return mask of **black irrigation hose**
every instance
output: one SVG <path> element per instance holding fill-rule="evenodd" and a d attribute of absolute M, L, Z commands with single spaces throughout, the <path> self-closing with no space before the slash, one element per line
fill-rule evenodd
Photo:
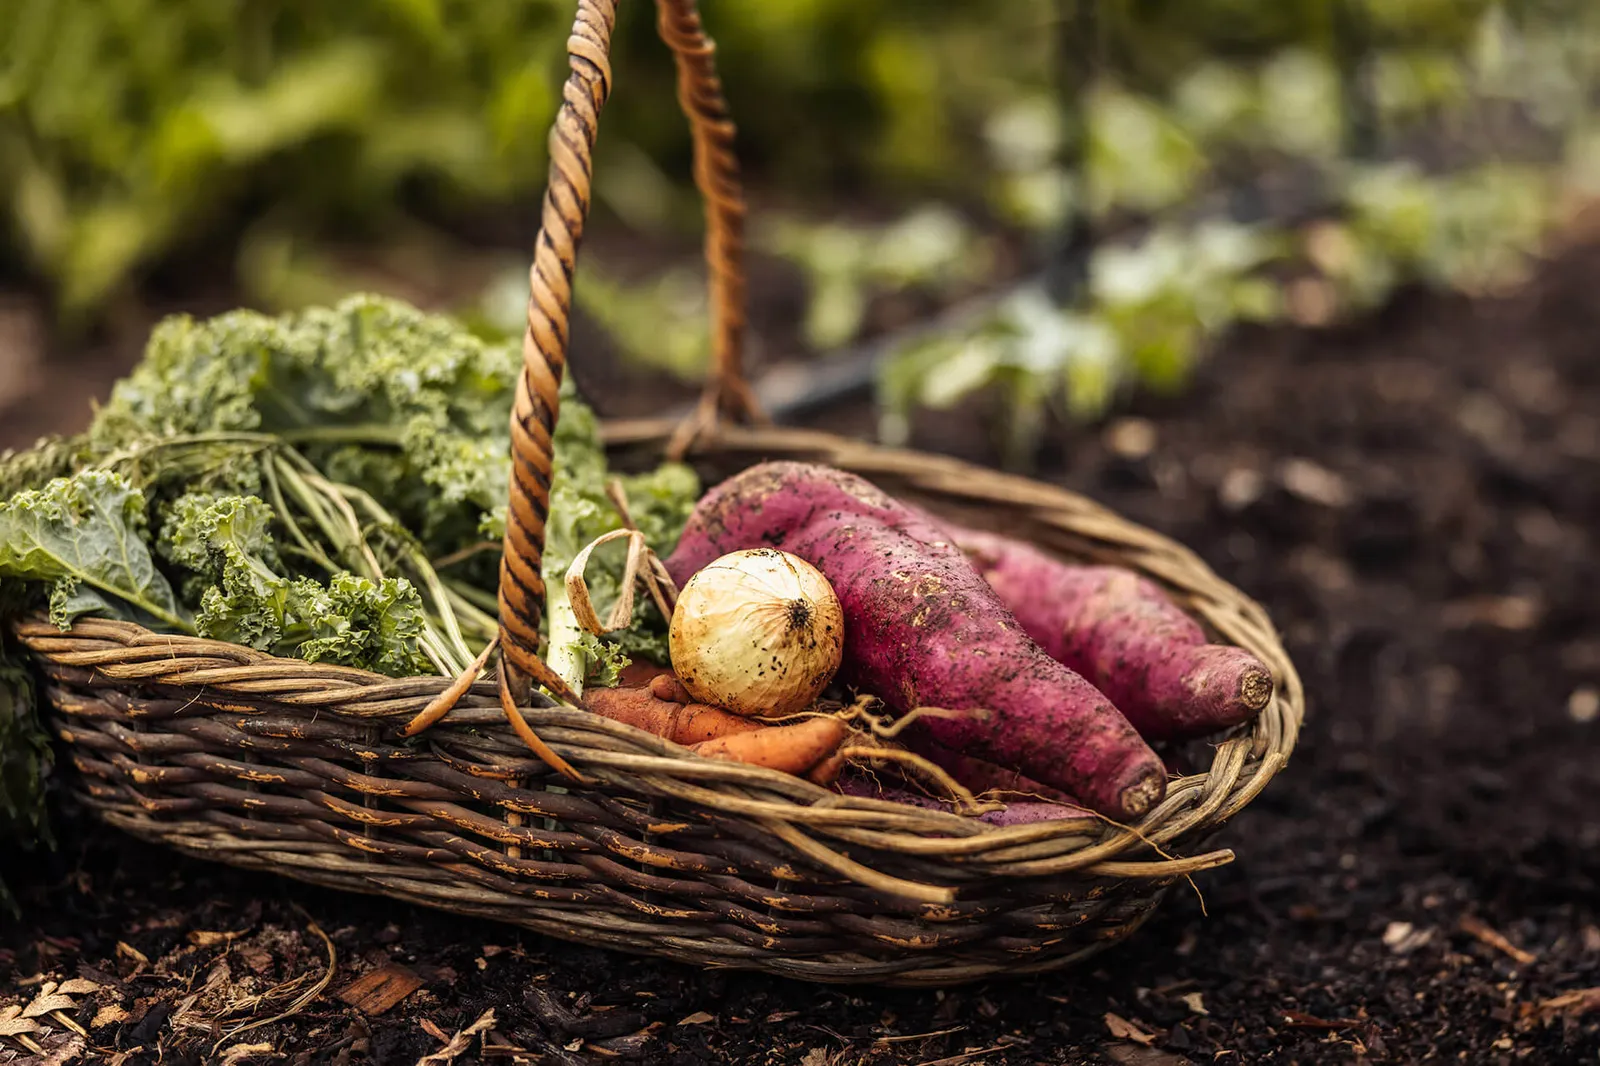
<path fill-rule="evenodd" d="M 1371 48 L 1371 24 L 1364 0 L 1334 0 L 1331 13 L 1335 55 L 1339 73 L 1343 128 L 1344 150 L 1348 156 L 1359 161 L 1369 161 L 1376 158 L 1380 148 L 1380 123 L 1371 63 L 1368 58 Z"/>
<path fill-rule="evenodd" d="M 762 373 L 752 385 L 763 410 L 777 423 L 793 422 L 838 402 L 844 402 L 872 392 L 879 368 L 888 357 L 912 342 L 957 329 L 994 308 L 1016 291 L 1043 282 L 1043 274 L 1037 274 L 951 307 L 923 321 L 829 355 L 781 362 Z M 697 403 L 692 401 L 669 408 L 664 417 L 676 421 L 693 413 Z"/>
<path fill-rule="evenodd" d="M 913 342 L 955 330 L 981 317 L 1020 291 L 1050 284 L 1049 267 L 1005 286 L 953 306 L 928 319 L 829 355 L 780 363 L 761 374 L 752 386 L 765 411 L 778 423 L 793 422 L 838 403 L 870 395 L 884 360 Z M 1321 182 L 1310 182 L 1285 192 L 1254 183 L 1218 190 L 1201 209 L 1183 212 L 1192 221 L 1218 217 L 1242 224 L 1276 220 L 1292 228 L 1336 212 L 1339 205 Z M 692 401 L 669 410 L 668 417 L 675 419 L 687 416 L 694 408 Z M 1133 227 L 1116 236 L 1126 238 L 1140 234 L 1147 227 Z"/>
<path fill-rule="evenodd" d="M 793 421 L 834 404 L 871 393 L 881 365 L 894 353 L 919 340 L 954 331 L 1003 303 L 1013 293 L 1044 280 L 1042 273 L 948 308 L 931 318 L 821 359 L 788 362 L 771 368 L 753 385 L 764 410 L 777 422 Z"/>
<path fill-rule="evenodd" d="M 1060 162 L 1066 172 L 1076 175 L 1077 180 L 1068 217 L 1064 219 L 1044 274 L 1048 293 L 1059 306 L 1073 304 L 1087 292 L 1089 272 L 1097 237 L 1092 211 L 1088 164 L 1090 151 L 1089 100 L 1105 68 L 1105 47 L 1097 0 L 1057 0 L 1055 77 L 1062 102 L 1062 113 L 1072 119 Z"/>

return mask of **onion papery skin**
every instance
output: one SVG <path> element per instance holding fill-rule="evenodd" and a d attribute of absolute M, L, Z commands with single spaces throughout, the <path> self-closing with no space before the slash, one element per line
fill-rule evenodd
<path fill-rule="evenodd" d="M 844 616 L 837 596 L 826 578 L 808 562 L 775 548 L 743 550 L 718 558 L 693 575 L 680 592 L 671 623 L 669 639 L 674 672 L 695 699 L 748 717 L 778 717 L 802 711 L 811 705 L 831 681 L 843 658 Z"/>

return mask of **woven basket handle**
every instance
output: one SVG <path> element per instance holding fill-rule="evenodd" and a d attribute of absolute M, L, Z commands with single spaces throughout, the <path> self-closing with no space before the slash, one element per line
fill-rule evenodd
<path fill-rule="evenodd" d="M 609 53 L 618 0 L 580 0 L 568 43 L 569 73 L 549 140 L 549 173 L 530 279 L 523 373 L 519 376 L 511 422 L 513 465 L 499 592 L 502 655 L 512 671 L 513 689 L 521 692 L 530 677 L 561 693 L 566 688 L 538 656 L 539 626 L 546 593 L 540 571 L 552 467 L 552 432 L 559 414 L 559 389 L 566 362 L 574 272 L 591 194 L 592 167 L 599 113 L 612 87 Z M 703 31 L 694 0 L 657 0 L 659 33 L 675 54 L 679 100 L 692 125 L 695 181 L 706 203 L 706 248 L 713 321 L 713 367 L 697 411 L 673 439 L 677 453 L 722 417 L 745 419 L 762 417 L 742 372 L 742 339 L 745 327 L 742 259 L 745 206 L 732 144 L 735 132 L 714 66 L 714 46 Z"/>

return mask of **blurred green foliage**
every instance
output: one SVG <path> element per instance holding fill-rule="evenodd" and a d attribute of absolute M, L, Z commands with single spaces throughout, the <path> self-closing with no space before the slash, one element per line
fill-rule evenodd
<path fill-rule="evenodd" d="M 826 351 L 846 343 L 857 335 L 866 317 L 868 295 L 873 291 L 927 288 L 937 292 L 980 281 L 990 271 L 990 252 L 962 216 L 943 206 L 923 206 L 886 225 L 853 225 L 835 221 L 818 223 L 782 216 L 758 230 L 755 247 L 797 263 L 805 274 L 810 294 L 808 311 L 802 325 L 804 338 L 814 349 Z"/>
<path fill-rule="evenodd" d="M 1600 187 L 1600 139 L 1594 97 L 1600 63 L 1600 5 L 1584 0 L 1082 0 L 1002 4 L 976 0 L 701 0 L 739 130 L 739 155 L 757 199 L 751 244 L 797 265 L 810 292 L 801 334 L 816 351 L 840 347 L 860 335 L 878 295 L 914 289 L 944 301 L 983 284 L 995 261 L 985 235 L 999 226 L 1031 238 L 1036 254 L 1075 210 L 1105 222 L 1142 221 L 1126 247 L 1102 247 L 1081 300 L 1063 308 L 1036 291 L 1009 298 L 967 330 L 918 343 L 887 366 L 881 386 L 887 436 L 903 436 L 912 410 L 996 387 L 1010 398 L 1012 436 L 1024 442 L 1049 410 L 1092 414 L 1132 380 L 1174 388 L 1207 344 L 1234 320 L 1303 314 L 1261 275 L 1310 262 L 1339 308 L 1369 307 L 1407 279 L 1488 288 L 1515 274 L 1514 256 L 1537 242 L 1561 187 Z M 558 96 L 573 0 L 488 4 L 450 0 L 9 0 L 0 9 L 0 268 L 42 279 L 67 320 L 89 319 L 138 271 L 202 251 L 232 252 L 243 298 L 280 309 L 333 300 L 343 288 L 385 287 L 382 271 L 352 269 L 331 247 L 379 245 L 396 272 L 494 320 L 517 320 L 518 285 L 493 282 L 523 258 L 545 172 L 545 132 Z M 631 227 L 689 239 L 701 224 L 669 54 L 656 38 L 652 3 L 622 2 L 614 59 L 617 81 L 598 148 L 595 211 Z M 692 264 L 642 279 L 600 249 L 586 254 L 576 298 L 633 359 L 692 378 L 706 361 L 705 297 Z M 1287 167 L 1313 171 L 1340 208 L 1313 240 L 1268 228 L 1196 226 L 1195 207 L 1221 188 Z M 1493 160 L 1508 115 L 1561 141 L 1532 167 Z M 1422 157 L 1419 165 L 1350 156 L 1358 119 Z M 1099 70 L 1080 98 L 1065 98 L 1095 49 L 1079 34 L 1093 11 Z M 450 232 L 502 249 L 467 266 Z M 1370 115 L 1351 109 L 1354 85 L 1367 84 Z"/>
<path fill-rule="evenodd" d="M 1024 285 L 967 326 L 909 344 L 886 363 L 880 381 L 881 435 L 891 443 L 904 444 L 910 436 L 910 416 L 916 408 L 947 408 L 981 389 L 998 389 L 1007 403 L 1003 451 L 1011 465 L 1024 464 L 1039 440 L 1048 406 L 1065 404 L 1072 415 L 1100 414 L 1126 379 L 1135 378 L 1154 388 L 1172 388 L 1181 384 L 1202 344 L 1238 320 L 1270 320 L 1282 311 L 1278 288 L 1255 272 L 1289 251 L 1282 235 L 1268 230 L 1215 221 L 1192 228 L 1159 226 L 1140 242 L 1102 247 L 1091 260 L 1087 299 L 1077 306 L 1059 306 L 1039 284 Z"/>
<path fill-rule="evenodd" d="M 640 283 L 630 284 L 614 278 L 591 260 L 582 266 L 581 282 L 574 291 L 579 308 L 590 315 L 635 363 L 661 370 L 684 381 L 699 381 L 703 375 L 710 357 L 710 311 L 703 270 L 678 265 Z M 526 315 L 526 271 L 518 268 L 508 279 L 503 322 L 508 329 L 520 331 Z"/>
<path fill-rule="evenodd" d="M 544 131 L 557 99 L 572 4 L 566 0 L 485 3 L 457 0 L 11 0 L 0 6 L 0 198 L 9 221 L 0 256 L 49 281 L 68 315 L 92 312 L 134 269 L 235 234 L 262 217 L 307 233 L 372 232 L 391 223 L 398 206 L 462 213 L 530 206 L 544 182 Z M 980 0 L 705 0 L 703 7 L 740 127 L 740 155 L 763 183 L 817 206 L 842 189 L 868 202 L 915 192 L 971 199 L 985 191 L 995 169 L 981 151 L 983 132 L 1004 109 L 1050 86 L 1059 15 L 1072 4 L 995 4 Z M 1296 42 L 1321 47 L 1332 35 L 1337 0 L 1122 0 L 1100 4 L 1109 58 L 1131 87 L 1156 92 L 1206 58 L 1247 59 Z M 692 223 L 687 137 L 671 91 L 671 58 L 655 38 L 652 4 L 622 3 L 617 46 L 618 89 L 608 108 L 597 199 L 630 220 Z M 1360 0 L 1370 11 L 1377 43 L 1420 39 L 1445 48 L 1467 39 L 1486 0 Z M 1152 137 L 1174 141 L 1134 97 L 1116 97 L 1119 123 L 1154 125 Z M 1158 201 L 1182 191 L 1169 184 L 1145 196 Z"/>
<path fill-rule="evenodd" d="M 1570 197 L 1599 189 L 1600 8 L 1573 19 L 1571 7 L 1480 4 L 1432 8 L 1441 21 L 1406 23 L 1392 9 L 1368 39 L 1390 41 L 1365 53 L 1371 112 L 1391 157 L 1352 151 L 1348 87 L 1336 48 L 1320 53 L 1296 44 L 1254 63 L 1207 58 L 1170 80 L 1164 95 L 1135 93 L 1123 85 L 1100 85 L 1086 97 L 1087 164 L 1081 173 L 1065 166 L 1060 143 L 1068 114 L 1061 100 L 1043 95 L 996 115 L 991 146 L 1003 165 L 1002 204 L 1033 227 L 1055 227 L 1075 209 L 1103 222 L 1139 218 L 1141 225 L 1094 248 L 1087 265 L 1088 285 L 1065 305 L 1028 284 L 954 330 L 908 343 L 885 363 L 879 381 L 882 437 L 904 444 L 916 409 L 948 407 L 980 391 L 1002 399 L 1001 443 L 1012 462 L 1026 463 L 1052 410 L 1063 416 L 1097 415 L 1129 385 L 1168 390 L 1181 386 L 1208 346 L 1236 322 L 1284 319 L 1311 326 L 1379 305 L 1401 284 L 1420 283 L 1485 294 L 1519 281 Z M 1230 224 L 1195 208 L 1208 194 L 1262 175 L 1295 183 L 1315 223 L 1268 219 L 1253 225 Z"/>
<path fill-rule="evenodd" d="M 487 5 L 463 0 L 370 0 L 332 4 L 309 0 L 13 0 L 0 6 L 0 194 L 10 206 L 9 252 L 54 284 L 62 309 L 71 315 L 93 309 L 134 267 L 204 241 L 212 227 L 232 227 L 255 212 L 287 212 L 307 226 L 381 222 L 407 180 L 428 177 L 446 198 L 502 200 L 535 186 L 544 155 L 538 129 L 548 120 L 557 84 L 552 75 L 563 34 L 564 5 L 546 1 Z"/>
<path fill-rule="evenodd" d="M 544 181 L 546 128 L 557 102 L 572 4 L 563 0 L 484 4 L 463 0 L 252 0 L 11 0 L 0 6 L 0 197 L 7 220 L 0 256 L 49 282 L 68 316 L 92 312 L 136 268 L 232 235 L 262 217 L 308 233 L 380 231 L 402 207 L 457 214 L 531 207 Z M 1035 10 L 998 18 L 983 5 L 949 0 L 773 0 L 759 4 L 711 1 L 704 5 L 741 126 L 741 155 L 776 185 L 808 191 L 907 177 L 949 190 L 968 181 L 953 167 L 963 121 L 985 112 L 1014 41 L 1027 42 Z M 615 57 L 619 88 L 607 108 L 599 200 L 631 220 L 692 222 L 687 138 L 672 90 L 671 58 L 656 38 L 651 4 L 623 3 Z"/>

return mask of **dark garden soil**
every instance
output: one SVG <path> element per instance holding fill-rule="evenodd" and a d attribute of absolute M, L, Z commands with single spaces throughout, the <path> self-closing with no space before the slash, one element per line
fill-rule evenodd
<path fill-rule="evenodd" d="M 27 915 L 0 935 L 0 1034 L 9 1004 L 33 1004 L 41 1047 L 69 1049 L 77 1033 L 128 1062 L 198 1062 L 239 1023 L 216 1057 L 224 1061 L 470 1063 L 522 1054 L 553 1062 L 854 1064 L 1513 1062 L 1600 1063 L 1600 295 L 1600 247 L 1565 253 L 1525 292 L 1496 302 L 1411 294 L 1375 320 L 1334 332 L 1262 331 L 1237 338 L 1201 371 L 1196 388 L 1179 401 L 1146 401 L 1111 425 L 1061 431 L 1043 473 L 1195 547 L 1223 575 L 1268 604 L 1310 692 L 1309 724 L 1292 764 L 1223 839 L 1240 857 L 1179 894 L 1130 942 L 1065 975 L 937 993 L 831 988 L 610 955 L 479 922 L 241 873 L 161 854 L 65 815 L 55 855 L 4 862 Z M 943 415 L 924 424 L 925 446 L 985 458 L 984 436 L 974 418 Z M 347 1006 L 338 993 L 381 966 L 400 1002 Z M 821 420 L 860 433 L 871 415 L 857 405 Z"/>

